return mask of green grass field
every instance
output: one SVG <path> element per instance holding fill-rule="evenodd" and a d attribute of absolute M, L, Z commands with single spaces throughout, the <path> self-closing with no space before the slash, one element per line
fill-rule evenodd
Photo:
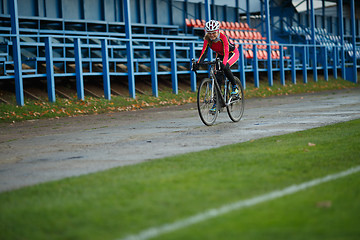
<path fill-rule="evenodd" d="M 360 119 L 352 121 L 290 134 L 266 138 L 204 151 L 155 160 L 131 166 L 116 168 L 103 172 L 46 183 L 0 194 L 0 235 L 2 240 L 14 239 L 121 239 L 129 235 L 138 233 L 149 228 L 177 221 L 203 212 L 207 210 L 265 194 L 277 190 L 343 171 L 360 165 Z M 360 172 L 292 194 L 225 214 L 157 237 L 156 239 L 317 239 L 360 239 Z"/>

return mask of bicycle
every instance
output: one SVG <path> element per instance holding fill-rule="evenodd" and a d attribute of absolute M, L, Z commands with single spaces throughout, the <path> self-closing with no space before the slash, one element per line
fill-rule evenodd
<path fill-rule="evenodd" d="M 243 87 L 239 79 L 235 76 L 235 80 L 239 90 L 239 93 L 235 95 L 231 95 L 232 83 L 225 77 L 225 82 L 223 90 L 216 79 L 215 73 L 222 73 L 221 68 L 221 60 L 218 58 L 213 61 L 206 61 L 200 64 L 205 65 L 211 66 L 210 71 L 210 78 L 203 78 L 198 88 L 197 97 L 197 106 L 199 115 L 202 121 L 205 125 L 210 126 L 214 124 L 216 120 L 221 109 L 225 107 L 230 118 L 233 122 L 239 122 L 243 115 L 245 100 Z M 191 70 L 197 74 L 196 68 L 194 67 L 196 63 L 194 59 L 192 59 L 192 63 Z M 215 111 L 210 111 L 213 107 L 214 103 L 216 103 L 216 107 Z"/>

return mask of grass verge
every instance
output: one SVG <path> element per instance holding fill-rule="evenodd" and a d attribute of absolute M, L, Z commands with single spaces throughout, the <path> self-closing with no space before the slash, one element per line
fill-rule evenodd
<path fill-rule="evenodd" d="M 360 164 L 360 119 L 352 121 L 280 136 L 271 137 L 200 152 L 181 155 L 155 160 L 132 166 L 121 167 L 98 173 L 41 184 L 0 194 L 0 230 L 2 239 L 117 239 L 151 227 L 157 226 L 191 216 L 208 209 L 256 196 L 338 172 Z M 348 177 L 321 185 L 286 197 L 222 216 L 160 237 L 162 239 L 236 239 L 240 236 L 245 239 L 358 239 L 360 235 L 360 217 L 360 192 L 358 187 L 360 182 L 360 173 Z"/>
<path fill-rule="evenodd" d="M 58 97 L 56 103 L 49 103 L 46 98 L 42 101 L 26 100 L 25 106 L 21 107 L 14 105 L 0 104 L 0 122 L 13 122 L 36 119 L 51 118 L 67 117 L 88 114 L 96 114 L 140 110 L 146 108 L 173 105 L 179 105 L 194 102 L 196 102 L 196 93 L 189 91 L 179 90 L 179 94 L 173 94 L 171 89 L 167 89 L 160 92 L 158 98 L 151 96 L 138 94 L 136 99 L 129 98 L 118 96 L 113 96 L 111 101 L 100 98 L 86 97 L 84 101 L 77 100 L 75 95 L 71 100 Z M 348 81 L 330 78 L 328 82 L 321 79 L 317 82 L 310 82 L 306 84 L 301 83 L 295 84 L 288 84 L 284 86 L 276 82 L 272 87 L 266 87 L 256 88 L 248 83 L 245 93 L 246 99 L 257 97 L 264 97 L 323 91 L 358 87 L 359 85 Z"/>

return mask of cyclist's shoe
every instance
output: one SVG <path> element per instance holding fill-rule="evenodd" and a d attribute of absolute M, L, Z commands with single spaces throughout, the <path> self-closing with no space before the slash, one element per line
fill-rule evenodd
<path fill-rule="evenodd" d="M 216 104 L 214 103 L 212 107 L 209 111 L 209 113 L 214 115 L 216 112 Z"/>
<path fill-rule="evenodd" d="M 239 93 L 239 89 L 238 89 L 237 85 L 233 85 L 231 95 L 237 95 Z"/>

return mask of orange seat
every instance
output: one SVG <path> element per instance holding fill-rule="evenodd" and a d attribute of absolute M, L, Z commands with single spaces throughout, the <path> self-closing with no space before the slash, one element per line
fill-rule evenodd
<path fill-rule="evenodd" d="M 244 23 L 244 26 L 245 30 L 250 30 L 250 28 L 248 24 L 246 23 Z"/>
<path fill-rule="evenodd" d="M 254 55 L 252 50 L 248 50 L 249 58 L 253 58 Z"/>
<path fill-rule="evenodd" d="M 239 34 L 240 38 L 239 36 L 240 39 L 245 39 L 245 35 L 243 31 L 240 31 Z"/>
<path fill-rule="evenodd" d="M 247 31 L 244 32 L 245 38 L 245 39 L 249 39 L 249 32 Z"/>
<path fill-rule="evenodd" d="M 263 57 L 263 52 L 261 51 L 257 51 L 257 58 L 259 59 L 263 59 L 264 55 Z"/>
<path fill-rule="evenodd" d="M 193 27 L 201 27 L 201 23 L 200 20 L 196 19 L 197 20 L 194 19 L 192 19 L 190 20 Z"/>
<path fill-rule="evenodd" d="M 230 34 L 231 38 L 237 38 L 235 32 L 236 31 L 230 31 Z"/>
<path fill-rule="evenodd" d="M 234 34 L 235 32 L 235 38 L 240 39 L 240 36 L 239 31 L 235 31 Z"/>
<path fill-rule="evenodd" d="M 263 50 L 262 49 L 263 53 L 263 58 L 264 60 L 268 59 L 268 56 L 267 51 Z"/>
<path fill-rule="evenodd" d="M 230 22 L 226 22 L 226 27 L 227 29 L 231 29 L 231 25 Z"/>
<path fill-rule="evenodd" d="M 192 25 L 189 19 L 187 18 L 186 17 L 185 22 L 187 27 L 192 27 Z"/>
<path fill-rule="evenodd" d="M 274 41 L 269 42 L 271 43 L 271 49 L 274 49 L 275 48 Z"/>
<path fill-rule="evenodd" d="M 254 36 L 253 32 L 249 31 L 248 33 L 249 37 L 249 39 L 255 39 Z"/>
<path fill-rule="evenodd" d="M 262 42 L 258 40 L 256 41 L 258 45 L 259 50 L 260 49 L 264 49 L 264 45 L 262 45 Z"/>
<path fill-rule="evenodd" d="M 221 28 L 226 29 L 226 25 L 225 21 L 222 21 L 221 24 Z"/>
<path fill-rule="evenodd" d="M 225 36 L 226 34 L 229 38 L 230 36 L 230 31 L 229 30 L 225 30 Z"/>
<path fill-rule="evenodd" d="M 234 22 L 230 22 L 230 25 L 231 29 L 235 29 L 236 27 L 235 28 L 235 23 Z"/>
<path fill-rule="evenodd" d="M 257 40 L 257 33 L 252 31 L 251 33 L 252 33 L 254 41 L 255 40 Z"/>
<path fill-rule="evenodd" d="M 280 59 L 280 52 L 278 51 L 273 50 L 271 54 L 272 55 L 272 59 Z"/>
<path fill-rule="evenodd" d="M 271 51 L 271 57 L 272 59 L 276 59 L 276 55 L 275 51 Z"/>
<path fill-rule="evenodd" d="M 243 30 L 245 29 L 245 27 L 243 23 L 242 22 L 238 23 L 240 24 L 240 29 Z"/>
<path fill-rule="evenodd" d="M 267 49 L 266 41 L 263 40 L 261 43 L 263 44 L 263 49 Z"/>
<path fill-rule="evenodd" d="M 235 28 L 236 30 L 240 30 L 240 24 L 237 22 L 235 22 Z"/>

